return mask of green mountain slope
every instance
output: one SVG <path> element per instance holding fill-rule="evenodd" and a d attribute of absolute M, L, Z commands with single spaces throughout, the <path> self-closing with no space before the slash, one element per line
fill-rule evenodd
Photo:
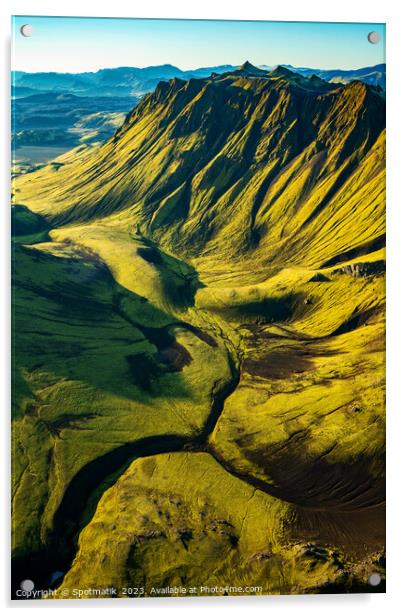
<path fill-rule="evenodd" d="M 220 551 L 238 584 L 252 571 L 255 581 L 273 574 L 267 592 L 319 592 L 332 588 L 367 591 L 368 573 L 381 570 L 384 541 L 384 422 L 385 123 L 383 94 L 358 81 L 342 85 L 296 74 L 282 66 L 269 73 L 246 63 L 237 70 L 203 79 L 173 79 L 146 96 L 104 146 L 69 153 L 53 164 L 14 179 L 15 303 L 15 539 L 16 571 L 27 578 L 43 553 L 50 569 L 69 571 L 64 584 L 91 584 L 87 563 L 93 560 L 97 576 L 107 584 L 148 585 L 175 584 L 182 574 L 189 585 L 202 583 L 196 563 L 199 553 L 205 554 L 204 579 L 213 582 Z M 255 542 L 243 535 L 243 523 L 265 527 L 272 506 L 279 513 L 281 531 L 273 524 Z M 208 477 L 239 494 L 239 512 L 230 517 L 216 485 Z M 214 519 L 233 525 L 235 541 L 224 533 L 215 541 L 209 529 Z M 122 510 L 133 520 L 129 538 L 119 525 Z M 162 501 L 164 514 L 145 503 L 154 491 Z M 184 514 L 173 513 L 171 498 L 185 497 Z M 170 568 L 160 568 L 173 544 L 175 556 Z M 272 567 L 260 562 L 263 551 L 274 552 Z M 199 475 L 196 495 L 189 492 L 190 477 Z M 136 517 L 140 501 L 147 520 Z M 39 572 L 45 581 L 52 571 L 45 568 Z M 249 494 L 260 504 L 248 506 Z M 155 464 L 155 473 L 140 471 Z M 170 488 L 165 477 L 175 476 Z"/>
<path fill-rule="evenodd" d="M 335 256 L 345 248 L 345 233 L 338 234 L 337 212 L 346 201 L 356 220 L 364 216 L 373 222 L 368 234 L 352 220 L 346 238 L 349 248 L 380 235 L 382 220 L 379 206 L 384 142 L 384 102 L 379 94 L 358 81 L 344 87 L 332 86 L 320 80 L 303 78 L 285 69 L 277 69 L 265 77 L 244 77 L 241 67 L 239 71 L 212 79 L 183 81 L 175 79 L 168 84 L 163 83 L 137 107 L 113 139 L 97 151 L 77 159 L 52 174 L 46 169 L 33 178 L 26 175 L 16 187 L 16 202 L 29 201 L 30 207 L 59 224 L 108 216 L 127 227 L 134 223 L 168 247 L 190 254 L 229 252 L 234 258 L 253 249 L 259 261 L 276 261 L 286 243 L 286 262 L 302 253 L 301 261 L 306 262 L 307 251 L 311 265 Z M 324 256 L 320 256 L 320 245 L 311 247 L 311 238 L 317 236 L 326 243 Z M 368 205 L 363 193 L 373 194 L 370 183 L 376 186 L 376 192 Z"/>
<path fill-rule="evenodd" d="M 330 550 L 321 550 L 319 560 L 313 550 L 295 542 L 287 522 L 295 513 L 293 507 L 257 490 L 227 473 L 206 453 L 177 453 L 151 457 L 134 463 L 117 483 L 104 494 L 92 521 L 82 533 L 78 555 L 60 590 L 74 588 L 117 587 L 119 596 L 127 596 L 123 586 L 130 588 L 134 579 L 139 585 L 138 595 L 158 596 L 156 589 L 176 588 L 175 595 L 185 596 L 191 593 L 179 590 L 196 586 L 196 594 L 206 595 L 227 593 L 241 595 L 252 585 L 251 594 L 294 594 L 298 592 L 312 592 L 332 578 L 348 575 L 353 579 L 358 569 L 354 563 L 340 561 L 338 555 Z M 111 566 L 105 567 L 102 562 L 106 557 Z M 135 501 L 135 509 L 129 505 Z"/>

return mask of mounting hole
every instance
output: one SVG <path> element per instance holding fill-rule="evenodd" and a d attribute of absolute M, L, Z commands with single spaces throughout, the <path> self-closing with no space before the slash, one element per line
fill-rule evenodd
<path fill-rule="evenodd" d="M 31 24 L 25 24 L 21 26 L 20 30 L 21 34 L 25 37 L 29 37 L 32 36 L 33 32 L 33 28 Z"/>
<path fill-rule="evenodd" d="M 373 31 L 369 33 L 367 37 L 369 42 L 372 44 L 377 44 L 381 39 L 381 38 L 380 34 L 376 31 Z"/>
<path fill-rule="evenodd" d="M 31 592 L 34 588 L 34 583 L 32 580 L 28 579 L 24 580 L 23 580 L 20 585 L 21 590 L 28 592 Z"/>
<path fill-rule="evenodd" d="M 378 586 L 381 582 L 381 576 L 377 573 L 373 573 L 369 576 L 368 581 L 369 585 L 374 586 Z"/>

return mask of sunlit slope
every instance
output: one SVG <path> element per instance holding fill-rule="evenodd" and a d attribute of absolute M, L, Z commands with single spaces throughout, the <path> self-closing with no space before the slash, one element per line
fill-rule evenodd
<path fill-rule="evenodd" d="M 242 334 L 242 365 L 239 385 L 228 399 L 211 439 L 211 447 L 229 468 L 253 480 L 270 492 L 292 502 L 331 511 L 354 511 L 381 504 L 384 498 L 385 413 L 384 298 L 383 261 L 376 261 L 374 271 L 367 262 L 355 276 L 349 267 L 359 269 L 359 263 L 317 273 L 296 270 L 283 272 L 268 283 L 244 289 L 236 289 L 237 299 L 221 292 L 221 303 L 209 301 L 210 308 L 238 325 Z"/>
<path fill-rule="evenodd" d="M 289 504 L 273 498 L 225 472 L 207 453 L 176 453 L 149 457 L 133 463 L 124 475 L 103 495 L 93 519 L 81 534 L 79 551 L 71 568 L 58 591 L 62 598 L 64 589 L 81 588 L 116 587 L 119 596 L 127 596 L 123 588 L 138 588 L 139 595 L 156 596 L 168 587 L 197 587 L 195 595 L 229 594 L 224 587 L 229 586 L 232 594 L 253 594 L 293 594 L 312 591 L 329 583 L 352 584 L 359 573 L 364 575 L 364 566 L 348 561 L 342 554 L 326 549 L 317 550 L 305 540 L 292 537 L 291 524 L 295 517 L 295 509 Z"/>
<path fill-rule="evenodd" d="M 185 82 L 177 79 L 161 84 L 136 107 L 114 138 L 98 149 L 78 154 L 56 170 L 49 166 L 19 179 L 15 185 L 15 202 L 27 205 L 56 225 L 109 217 L 109 223 L 125 227 L 139 226 L 142 233 L 183 254 L 196 256 L 208 254 L 239 258 L 252 251 L 257 261 L 279 266 L 282 257 L 289 261 L 316 266 L 344 251 L 380 238 L 383 233 L 384 99 L 376 89 L 359 82 L 346 85 L 329 84 L 315 77 L 307 79 L 280 67 L 271 73 L 256 72 L 247 67 L 225 75 Z"/>

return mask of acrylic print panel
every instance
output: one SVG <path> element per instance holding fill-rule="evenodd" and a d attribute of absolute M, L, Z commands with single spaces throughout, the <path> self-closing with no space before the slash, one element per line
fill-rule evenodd
<path fill-rule="evenodd" d="M 385 103 L 384 24 L 295 23 L 18 17 L 14 18 L 12 98 L 13 120 L 13 441 L 12 596 L 16 599 L 291 594 L 384 591 L 384 437 Z"/>

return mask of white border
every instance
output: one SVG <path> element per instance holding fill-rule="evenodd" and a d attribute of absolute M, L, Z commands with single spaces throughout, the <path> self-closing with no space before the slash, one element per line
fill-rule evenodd
<path fill-rule="evenodd" d="M 12 0 L 3 0 L 0 7 L 1 23 L 0 27 L 2 84 L 8 86 L 2 88 L 0 120 L 3 139 L 0 155 L 2 184 L 0 216 L 1 240 L 1 289 L 2 363 L 0 373 L 0 389 L 3 393 L 2 416 L 2 467 L 3 471 L 1 520 L 3 537 L 0 576 L 1 581 L 0 596 L 4 606 L 18 611 L 30 608 L 74 610 L 75 614 L 91 608 L 136 609 L 147 613 L 177 610 L 237 612 L 249 609 L 261 614 L 273 610 L 280 610 L 282 616 L 295 612 L 306 614 L 363 614 L 367 616 L 381 616 L 401 605 L 398 594 L 402 572 L 401 512 L 402 492 L 399 452 L 402 446 L 402 417 L 400 379 L 400 354 L 402 310 L 402 295 L 399 291 L 402 259 L 402 202 L 401 198 L 402 100 L 402 33 L 401 4 L 395 0 L 337 0 L 333 2 L 322 0 L 290 0 L 270 3 L 260 0 L 248 0 L 236 4 L 236 0 L 203 0 L 198 4 L 182 0 L 135 2 L 128 0 L 112 0 L 108 2 L 73 0 Z M 387 548 L 387 595 L 331 595 L 290 597 L 177 599 L 146 599 L 139 602 L 103 600 L 47 602 L 9 602 L 9 486 L 9 372 L 10 368 L 9 327 L 9 223 L 8 214 L 9 192 L 9 56 L 11 14 L 24 15 L 49 15 L 226 19 L 261 19 L 272 20 L 387 22 L 387 251 L 388 255 L 387 294 L 387 416 L 388 423 L 387 464 L 388 543 Z"/>

